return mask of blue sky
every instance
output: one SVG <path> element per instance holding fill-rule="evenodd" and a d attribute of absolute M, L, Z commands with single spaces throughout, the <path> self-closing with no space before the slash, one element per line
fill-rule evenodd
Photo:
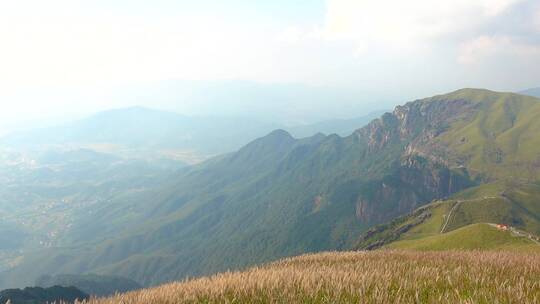
<path fill-rule="evenodd" d="M 234 101 L 235 95 L 223 99 L 228 103 L 214 108 L 215 98 L 197 98 L 198 103 L 175 96 L 136 97 L 147 96 L 165 83 L 214 82 L 250 82 L 267 87 L 295 84 L 303 91 L 305 87 L 330 88 L 324 92 L 357 92 L 345 101 L 341 97 L 313 100 L 311 108 L 350 108 L 351 98 L 365 104 L 381 101 L 396 103 L 466 87 L 483 87 L 496 90 L 513 91 L 540 85 L 540 2 L 536 0 L 456 0 L 448 1 L 414 0 L 405 1 L 387 0 L 264 1 L 218 0 L 183 1 L 71 0 L 20 0 L 0 2 L 0 98 L 3 108 L 0 119 L 4 125 L 61 116 L 74 116 L 109 108 L 130 105 L 135 102 L 145 106 L 172 109 L 186 113 L 213 114 L 211 109 L 237 109 L 240 115 L 247 102 L 258 103 L 268 99 Z M 331 112 L 337 116 L 359 114 L 344 110 Z M 291 108 L 299 108 L 292 99 L 287 99 Z M 307 100 L 298 100 L 298 104 L 306 104 Z M 130 93 L 125 87 L 134 88 Z"/>

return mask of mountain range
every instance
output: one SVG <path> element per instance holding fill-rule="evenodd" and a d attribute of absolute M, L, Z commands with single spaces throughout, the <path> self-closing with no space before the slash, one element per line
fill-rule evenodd
<path fill-rule="evenodd" d="M 7 146 L 17 150 L 24 149 L 28 150 L 61 149 L 67 150 L 80 149 L 87 149 L 129 158 L 160 159 L 170 159 L 187 164 L 196 164 L 213 156 L 236 151 L 245 144 L 275 129 L 285 128 L 296 137 L 308 137 L 318 133 L 346 135 L 352 133 L 355 129 L 368 123 L 383 112 L 379 111 L 349 119 L 336 119 L 286 127 L 273 123 L 245 117 L 225 117 L 187 116 L 171 112 L 150 109 L 142 107 L 132 107 L 101 112 L 84 119 L 53 127 L 14 132 L 0 138 L 0 146 Z"/>
<path fill-rule="evenodd" d="M 298 140 L 284 130 L 277 130 L 244 146 L 236 152 L 216 157 L 205 162 L 170 173 L 159 185 L 93 208 L 91 212 L 77 217 L 60 245 L 19 255 L 1 275 L 0 286 L 13 287 L 32 284 L 41 275 L 94 273 L 102 275 L 118 275 L 132 279 L 145 286 L 252 265 L 307 252 L 388 246 L 396 241 L 407 241 L 444 236 L 463 228 L 484 233 L 483 223 L 493 224 L 504 222 L 528 234 L 539 234 L 540 220 L 538 181 L 540 174 L 540 99 L 513 93 L 502 93 L 479 89 L 463 89 L 451 93 L 405 103 L 347 136 L 318 134 Z M 428 247 L 452 241 L 428 239 Z M 472 235 L 466 229 L 464 235 Z M 414 247 L 419 245 L 400 243 Z"/>
<path fill-rule="evenodd" d="M 65 147 L 69 149 L 80 148 L 91 149 L 95 151 L 132 158 L 165 158 L 174 159 L 189 164 L 197 163 L 213 155 L 234 151 L 243 144 L 252 140 L 279 126 L 246 118 L 208 117 L 191 117 L 171 112 L 155 110 L 141 107 L 132 107 L 101 112 L 87 118 L 70 123 L 54 127 L 16 132 L 3 137 L 1 143 L 7 147 L 39 149 Z"/>

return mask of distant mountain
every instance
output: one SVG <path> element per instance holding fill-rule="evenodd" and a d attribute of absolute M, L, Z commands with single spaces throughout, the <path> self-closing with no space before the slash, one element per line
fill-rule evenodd
<path fill-rule="evenodd" d="M 0 291 L 0 303 L 23 304 L 36 304 L 59 303 L 75 303 L 76 299 L 80 301 L 89 299 L 89 296 L 74 287 L 65 287 L 55 286 L 50 288 L 30 287 L 22 289 L 11 289 Z"/>
<path fill-rule="evenodd" d="M 133 107 L 102 112 L 85 119 L 61 126 L 15 133 L 0 138 L 0 143 L 9 147 L 38 149 L 63 148 L 81 148 L 128 157 L 174 159 L 190 164 L 197 163 L 211 156 L 235 151 L 247 143 L 275 129 L 280 128 L 279 124 L 267 123 L 253 119 L 237 117 L 191 117 L 170 112 L 154 110 L 140 107 Z M 319 133 L 347 135 L 366 124 L 375 117 L 375 113 L 357 119 L 325 121 L 319 123 L 289 128 L 296 137 L 308 137 Z"/>
<path fill-rule="evenodd" d="M 455 92 L 415 101 L 399 106 L 346 137 L 318 134 L 310 138 L 296 139 L 283 129 L 275 131 L 246 145 L 237 152 L 212 159 L 199 165 L 179 171 L 156 188 L 143 191 L 127 200 L 110 203 L 73 223 L 70 239 L 76 240 L 69 246 L 25 254 L 18 264 L 1 274 L 2 284 L 23 285 L 44 274 L 83 273 L 114 274 L 133 279 L 146 286 L 181 278 L 241 267 L 306 252 L 356 248 L 362 233 L 375 226 L 411 212 L 435 200 L 453 198 L 479 186 L 500 183 L 505 186 L 501 191 L 513 195 L 511 190 L 538 181 L 540 177 L 540 99 L 528 96 L 477 89 L 464 89 Z M 538 198 L 517 191 L 515 195 L 523 195 L 515 205 L 506 203 L 493 209 L 517 222 L 513 224 L 534 233 Z M 456 227 L 475 222 L 464 217 L 462 222 L 451 222 Z M 108 234 L 99 233 L 102 229 L 110 229 Z M 442 213 L 433 216 L 440 221 Z M 531 200 L 525 207 L 524 200 Z"/>
<path fill-rule="evenodd" d="M 108 296 L 120 293 L 134 290 L 142 288 L 140 285 L 133 281 L 125 278 L 114 276 L 103 276 L 90 274 L 80 275 L 67 275 L 48 276 L 46 275 L 36 280 L 36 285 L 42 287 L 64 286 L 65 287 L 73 286 L 87 294 L 93 296 Z"/>
<path fill-rule="evenodd" d="M 359 86 L 351 87 L 316 86 L 297 83 L 266 83 L 237 80 L 197 81 L 169 80 L 152 83 L 148 85 L 139 84 L 116 89 L 110 93 L 127 104 L 150 104 L 181 113 L 191 112 L 204 113 L 217 113 L 226 117 L 248 117 L 255 120 L 273 122 L 280 125 L 287 126 L 295 125 L 306 122 L 326 121 L 341 117 L 366 114 L 377 109 L 390 109 L 401 96 L 396 94 L 368 91 Z"/>
<path fill-rule="evenodd" d="M 533 88 L 529 89 L 519 92 L 521 94 L 530 96 L 539 97 L 540 97 L 540 87 L 536 88 Z"/>
<path fill-rule="evenodd" d="M 339 119 L 323 121 L 317 123 L 290 127 L 285 129 L 295 137 L 298 138 L 310 137 L 318 133 L 323 133 L 328 135 L 332 134 L 336 134 L 340 136 L 347 136 L 351 134 L 356 130 L 366 125 L 373 120 L 381 116 L 386 111 L 376 111 L 364 116 L 350 119 Z"/>
<path fill-rule="evenodd" d="M 11 147 L 28 147 L 37 148 L 61 146 L 88 148 L 102 152 L 119 154 L 125 156 L 159 156 L 173 158 L 189 163 L 197 162 L 212 155 L 234 151 L 246 143 L 278 127 L 272 124 L 244 118 L 204 117 L 190 117 L 170 112 L 154 110 L 140 107 L 134 107 L 102 112 L 85 119 L 61 126 L 15 133 L 4 137 L 0 142 Z"/>

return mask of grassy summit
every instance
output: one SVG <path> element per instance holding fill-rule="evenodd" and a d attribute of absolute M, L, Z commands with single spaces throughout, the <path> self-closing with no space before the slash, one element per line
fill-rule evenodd
<path fill-rule="evenodd" d="M 540 299 L 540 255 L 536 253 L 492 252 L 424 252 L 400 251 L 375 251 L 365 252 L 322 253 L 286 259 L 273 263 L 239 272 L 228 272 L 198 279 L 169 284 L 149 289 L 119 295 L 111 298 L 92 300 L 90 304 L 110 304 L 115 303 L 136 304 L 209 303 L 538 303 Z"/>
<path fill-rule="evenodd" d="M 445 95 L 432 97 L 423 101 L 428 103 L 436 100 L 440 102 L 455 102 L 464 99 L 473 105 L 472 110 L 450 124 L 447 128 L 434 142 L 446 149 L 448 153 L 446 156 L 450 162 L 466 166 L 470 173 L 498 179 L 513 177 L 525 178 L 535 180 L 540 177 L 539 167 L 540 163 L 540 136 L 538 136 L 540 129 L 540 100 L 534 97 L 510 93 L 502 93 L 477 89 L 464 89 Z"/>

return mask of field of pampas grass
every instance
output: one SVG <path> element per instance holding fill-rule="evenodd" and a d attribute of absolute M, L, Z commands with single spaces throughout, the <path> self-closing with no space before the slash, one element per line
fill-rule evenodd
<path fill-rule="evenodd" d="M 89 300 L 91 304 L 110 304 L 115 303 L 134 304 L 211 303 L 540 303 L 540 253 L 490 252 L 457 252 L 370 251 L 372 252 L 336 252 L 307 255 L 291 258 L 238 272 L 227 272 L 208 277 L 169 284 L 158 287 L 118 295 L 110 298 Z"/>

